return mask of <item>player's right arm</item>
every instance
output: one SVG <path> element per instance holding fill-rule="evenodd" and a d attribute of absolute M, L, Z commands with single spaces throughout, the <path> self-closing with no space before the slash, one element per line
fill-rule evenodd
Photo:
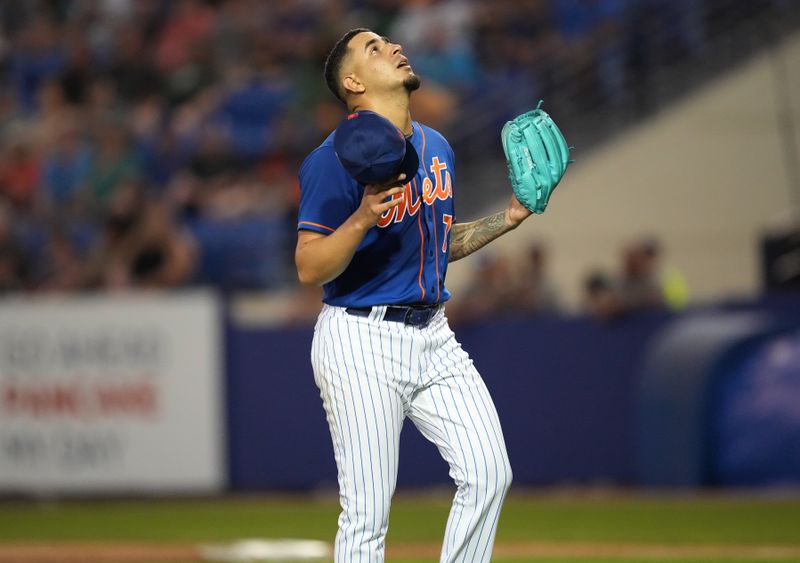
<path fill-rule="evenodd" d="M 403 187 L 397 185 L 406 177 L 401 174 L 397 179 L 387 184 L 366 186 L 360 205 L 339 227 L 329 234 L 306 230 L 299 230 L 295 256 L 295 260 L 300 282 L 307 285 L 320 286 L 336 278 L 345 270 L 368 231 L 377 224 L 381 216 L 388 210 L 402 203 L 402 197 L 385 201 L 396 194 L 402 194 Z"/>

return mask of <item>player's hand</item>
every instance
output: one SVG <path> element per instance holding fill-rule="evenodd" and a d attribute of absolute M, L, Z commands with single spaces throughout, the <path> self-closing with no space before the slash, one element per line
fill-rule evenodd
<path fill-rule="evenodd" d="M 533 213 L 522 205 L 516 197 L 512 195 L 505 213 L 505 217 L 506 225 L 513 229 L 517 227 L 528 217 Z"/>
<path fill-rule="evenodd" d="M 368 229 L 376 225 L 384 213 L 403 202 L 403 195 L 404 189 L 403 182 L 406 178 L 406 174 L 400 174 L 398 177 L 382 184 L 372 184 L 366 185 L 360 206 L 356 213 L 358 214 L 361 225 Z M 395 194 L 401 194 L 400 197 L 395 198 Z"/>

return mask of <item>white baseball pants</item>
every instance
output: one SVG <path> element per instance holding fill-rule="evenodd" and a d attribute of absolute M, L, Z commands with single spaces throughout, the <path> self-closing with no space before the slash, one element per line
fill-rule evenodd
<path fill-rule="evenodd" d="M 500 424 L 490 395 L 467 353 L 461 348 L 447 322 L 442 308 L 424 329 L 381 319 L 386 307 L 374 307 L 368 318 L 349 315 L 343 308 L 324 305 L 317 322 L 312 347 L 312 364 L 330 428 L 337 467 L 342 509 L 335 546 L 335 562 L 382 563 L 391 500 L 396 485 L 400 431 L 407 416 L 427 439 L 433 442 L 449 465 L 457 489 L 445 530 L 440 562 L 490 562 L 498 518 L 512 476 Z"/>

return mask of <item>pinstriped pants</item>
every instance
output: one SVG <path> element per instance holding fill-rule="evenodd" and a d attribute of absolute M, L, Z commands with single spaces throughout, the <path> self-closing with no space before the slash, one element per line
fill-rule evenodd
<path fill-rule="evenodd" d="M 427 439 L 433 442 L 449 465 L 457 489 L 445 530 L 440 562 L 490 562 L 498 518 L 512 475 L 496 410 L 483 380 L 450 329 L 443 310 L 439 311 L 426 328 L 418 328 L 381 320 L 385 307 L 374 307 L 368 318 L 349 315 L 343 308 L 324 305 L 317 322 L 312 347 L 312 364 L 330 429 L 337 464 L 341 509 L 335 547 L 335 562 L 382 563 L 390 503 L 396 484 L 400 431 L 407 416 Z"/>

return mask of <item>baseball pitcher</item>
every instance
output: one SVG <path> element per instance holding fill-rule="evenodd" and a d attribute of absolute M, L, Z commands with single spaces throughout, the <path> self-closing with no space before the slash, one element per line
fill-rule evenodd
<path fill-rule="evenodd" d="M 514 228 L 533 213 L 543 212 L 569 161 L 569 149 L 551 118 L 538 107 L 508 123 L 501 134 L 514 194 L 505 210 L 470 223 L 457 223 L 453 200 L 456 173 L 453 150 L 440 133 L 411 119 L 408 106 L 411 93 L 420 87 L 420 80 L 399 45 L 364 28 L 347 32 L 331 49 L 324 68 L 327 85 L 351 112 L 338 128 L 304 160 L 299 173 L 301 191 L 296 262 L 300 282 L 324 287 L 324 304 L 315 328 L 311 359 L 333 441 L 342 508 L 335 546 L 335 561 L 372 563 L 383 561 L 391 498 L 395 490 L 400 432 L 407 418 L 435 445 L 448 464 L 457 489 L 446 527 L 440 561 L 490 561 L 499 515 L 512 475 L 498 417 L 486 386 L 449 327 L 443 306 L 450 296 L 445 284 L 448 264 L 470 254 Z"/>

